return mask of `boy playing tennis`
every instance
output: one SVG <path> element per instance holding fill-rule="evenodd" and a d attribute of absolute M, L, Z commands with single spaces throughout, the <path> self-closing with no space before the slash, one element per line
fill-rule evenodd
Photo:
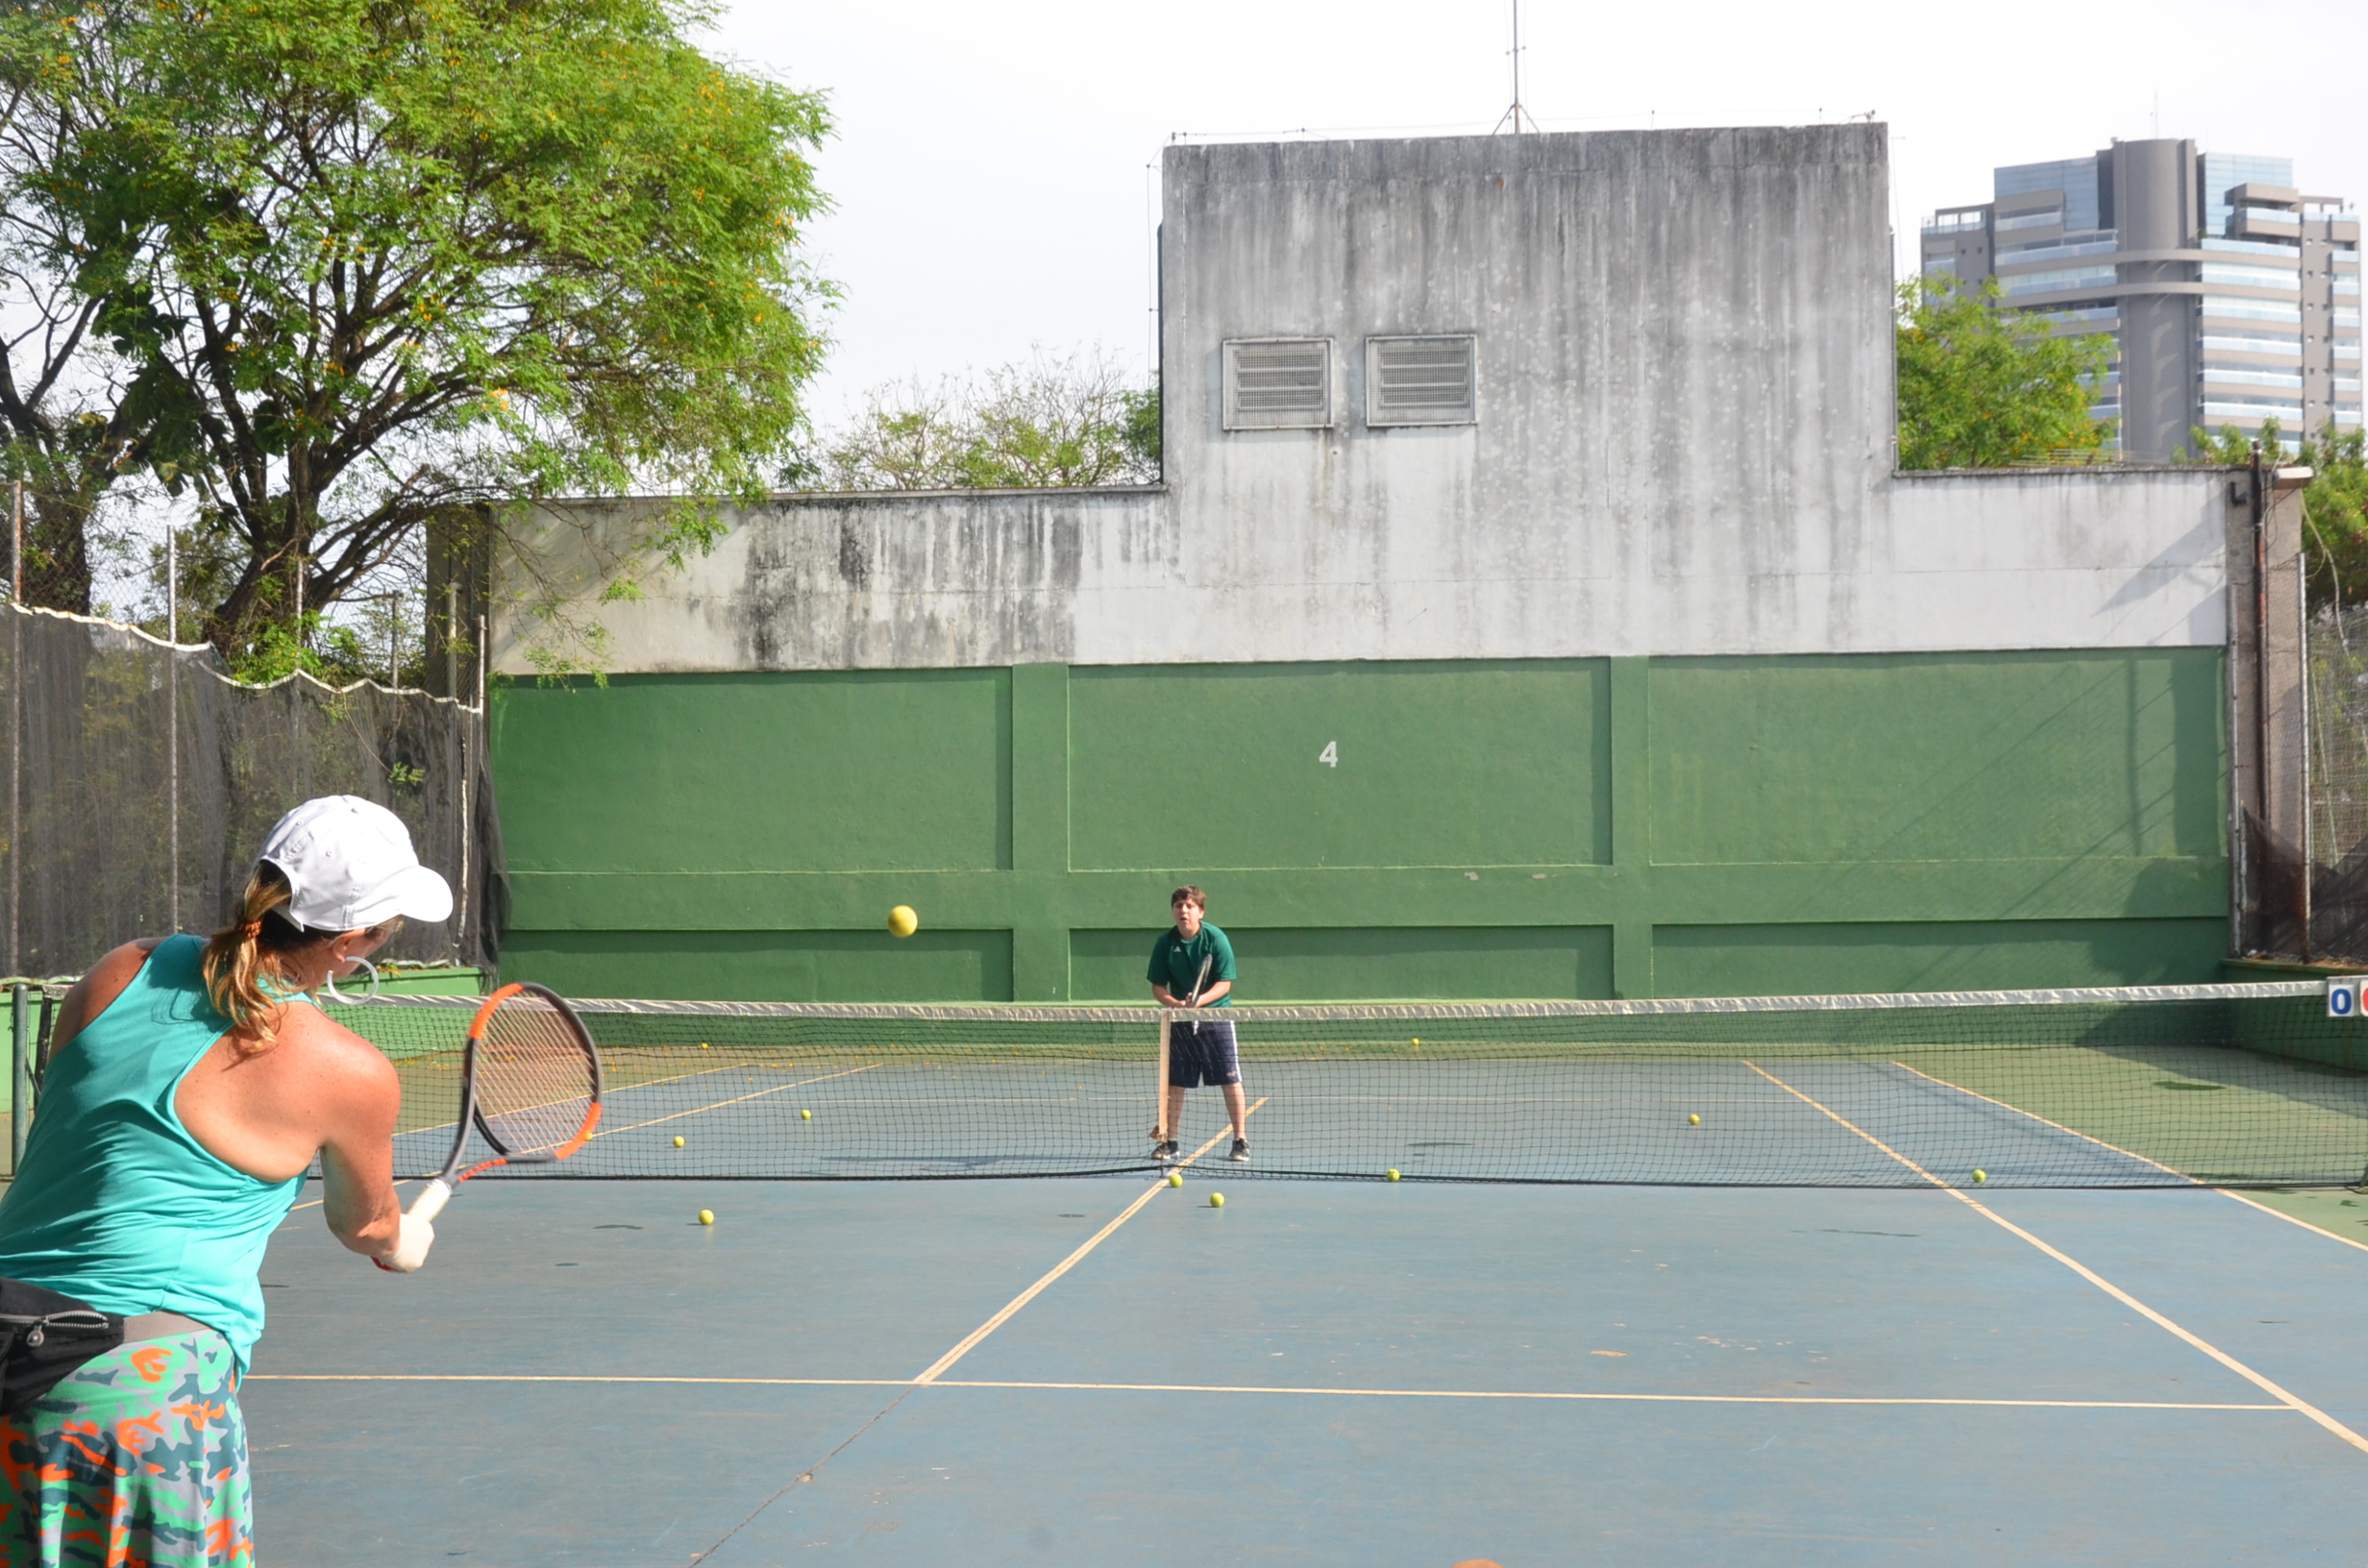
<path fill-rule="evenodd" d="M 1206 896 L 1198 887 L 1179 887 L 1171 897 L 1175 924 L 1156 940 L 1147 975 L 1155 998 L 1163 1007 L 1228 1007 L 1236 973 L 1234 954 L 1222 930 L 1205 921 Z M 1176 1021 L 1171 1025 L 1168 1042 L 1169 1065 L 1165 1115 L 1165 1138 L 1154 1128 L 1155 1157 L 1167 1162 L 1179 1156 L 1176 1136 L 1188 1088 L 1221 1086 L 1235 1137 L 1229 1158 L 1241 1164 L 1251 1159 L 1246 1132 L 1246 1099 L 1240 1076 L 1235 1027 L 1230 1020 Z"/>

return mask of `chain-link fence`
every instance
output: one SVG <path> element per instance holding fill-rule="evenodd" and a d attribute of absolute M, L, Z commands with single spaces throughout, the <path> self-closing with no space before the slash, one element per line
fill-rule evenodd
<path fill-rule="evenodd" d="M 4 955 L 9 974 L 78 974 L 109 948 L 137 937 L 213 929 L 225 920 L 271 824 L 308 796 L 348 793 L 386 805 L 407 823 L 422 860 L 453 882 L 457 903 L 446 922 L 409 922 L 385 951 L 388 958 L 492 967 L 508 894 L 479 706 L 368 683 L 334 690 L 304 674 L 260 687 L 233 681 L 213 649 L 174 647 L 119 624 L 7 604 L 0 627 L 0 686 L 10 706 L 0 721 L 7 760 Z"/>
<path fill-rule="evenodd" d="M 2368 960 L 2368 607 L 2330 608 L 2317 609 L 2308 621 L 2306 670 L 2308 730 L 2305 853 L 2309 868 L 2307 945 L 2298 955 L 2317 959 Z"/>

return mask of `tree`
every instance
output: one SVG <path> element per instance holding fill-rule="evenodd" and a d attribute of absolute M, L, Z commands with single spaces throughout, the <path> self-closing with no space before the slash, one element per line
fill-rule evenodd
<path fill-rule="evenodd" d="M 824 346 L 810 319 L 823 294 L 796 250 L 802 224 L 824 207 L 806 155 L 828 129 L 821 101 L 707 59 L 685 37 L 713 18 L 705 0 L 246 0 L 232 8 L 160 0 L 103 12 L 36 4 L 0 22 L 0 81 L 66 128 L 52 164 L 25 158 L 4 173 L 27 246 L 89 306 L 113 378 L 117 462 L 195 502 L 194 553 L 219 568 L 205 634 L 234 654 L 260 649 L 272 625 L 303 644 L 320 605 L 371 588 L 436 519 L 478 517 L 496 528 L 515 502 L 635 489 L 678 495 L 633 544 L 636 558 L 678 561 L 716 537 L 715 499 L 757 495 L 803 421 L 799 395 Z"/>
<path fill-rule="evenodd" d="M 2368 604 L 2368 431 L 2340 431 L 2330 420 L 2317 438 L 2304 437 L 2290 462 L 2313 470 L 2313 478 L 2304 491 L 2303 544 L 2308 559 L 2306 596 L 2312 606 Z M 2250 463 L 2257 439 L 2225 425 L 2216 437 L 2198 427 L 2190 432 L 2198 462 L 2240 466 Z M 2272 417 L 2263 421 L 2257 443 L 2275 462 L 2284 462 L 2282 426 Z"/>
<path fill-rule="evenodd" d="M 1973 290 L 1928 275 L 1899 287 L 1896 324 L 1898 466 L 1905 470 L 2008 467 L 2062 460 L 2063 454 L 2096 453 L 2114 437 L 2114 425 L 2091 418 L 2092 388 L 2102 377 L 2113 352 L 2109 334 L 2057 335 L 2043 319 L 2003 307 L 1995 279 Z"/>
<path fill-rule="evenodd" d="M 842 490 L 1060 487 L 1152 482 L 1160 476 L 1158 391 L 1129 387 L 1122 371 L 1099 350 L 1081 355 L 1047 355 L 997 368 L 977 378 L 947 378 L 933 386 L 917 380 L 874 388 L 854 421 L 824 443 L 820 458 L 786 475 L 792 482 L 819 482 Z"/>

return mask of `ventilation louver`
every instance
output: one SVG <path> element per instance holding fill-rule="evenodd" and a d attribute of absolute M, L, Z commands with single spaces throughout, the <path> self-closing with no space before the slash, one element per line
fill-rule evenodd
<path fill-rule="evenodd" d="M 1331 341 L 1324 338 L 1228 340 L 1223 344 L 1224 427 L 1229 429 L 1320 429 L 1332 426 Z"/>
<path fill-rule="evenodd" d="M 1373 426 L 1453 425 L 1476 423 L 1476 337 L 1469 335 L 1373 337 L 1368 340 L 1368 424 Z"/>

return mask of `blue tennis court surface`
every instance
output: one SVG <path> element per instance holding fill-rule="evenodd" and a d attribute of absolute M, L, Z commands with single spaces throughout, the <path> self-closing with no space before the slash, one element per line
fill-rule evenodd
<path fill-rule="evenodd" d="M 262 1560 L 304 1564 L 1352 1563 L 2134 1563 L 2356 1561 L 2368 1424 L 2368 1252 L 2211 1191 L 1950 1191 L 1237 1182 L 1223 1166 L 1174 1189 L 1125 1177 L 953 1183 L 483 1183 L 455 1201 L 427 1271 L 391 1279 L 335 1247 L 309 1208 L 290 1216 L 265 1265 L 272 1319 L 247 1387 Z"/>

